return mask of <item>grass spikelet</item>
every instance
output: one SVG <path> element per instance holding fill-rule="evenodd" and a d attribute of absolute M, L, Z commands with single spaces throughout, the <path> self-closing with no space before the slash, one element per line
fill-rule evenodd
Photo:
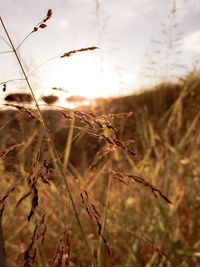
<path fill-rule="evenodd" d="M 101 134 L 101 138 L 102 136 L 108 144 L 109 143 L 111 145 L 113 145 L 117 147 L 121 148 L 126 151 L 130 154 L 134 156 L 136 156 L 136 153 L 130 149 L 125 146 L 125 142 L 120 141 L 115 138 L 108 137 L 104 134 Z"/>
<path fill-rule="evenodd" d="M 133 114 L 133 112 L 130 112 L 126 113 L 121 113 L 113 114 L 103 115 L 100 117 L 104 118 L 108 118 L 108 117 L 113 119 L 114 118 L 118 118 L 131 117 Z"/>
<path fill-rule="evenodd" d="M 38 29 L 43 29 L 47 27 L 46 21 L 47 22 L 52 16 L 52 11 L 53 10 L 49 9 L 46 16 L 35 26 L 34 26 L 33 30 L 29 33 L 17 47 L 16 50 L 17 51 L 27 39 L 32 33 L 34 33 L 38 31 Z"/>
<path fill-rule="evenodd" d="M 65 243 L 67 247 L 66 249 L 67 251 L 67 256 L 65 262 L 66 266 L 69 266 L 71 254 L 71 246 L 70 237 L 68 233 L 66 234 Z"/>
<path fill-rule="evenodd" d="M 53 90 L 61 91 L 67 93 L 68 93 L 70 92 L 60 87 L 52 87 Z"/>
<path fill-rule="evenodd" d="M 71 120 L 72 118 L 70 114 L 70 112 L 73 112 L 75 116 L 79 121 L 87 126 L 97 132 L 99 130 L 95 127 L 97 126 L 101 129 L 106 128 L 111 129 L 116 131 L 116 130 L 110 123 L 105 121 L 106 120 L 101 118 L 101 117 L 91 113 L 86 113 L 81 111 L 75 110 L 70 111 L 66 110 L 66 111 L 62 112 L 64 111 L 61 112 L 66 119 L 70 119 Z"/>
<path fill-rule="evenodd" d="M 78 117 L 79 121 L 85 124 L 91 128 L 94 129 L 93 122 L 91 119 L 91 118 L 87 113 L 81 112 L 77 110 L 76 111 L 75 109 L 74 114 L 76 117 L 77 119 Z"/>
<path fill-rule="evenodd" d="M 139 235 L 133 232 L 128 229 L 126 231 L 130 234 L 135 236 L 142 241 L 148 246 L 150 246 L 153 251 L 156 252 L 167 259 L 167 261 L 171 262 L 171 261 L 167 254 L 157 246 L 151 241 L 150 240 Z"/>
<path fill-rule="evenodd" d="M 46 179 L 50 173 L 50 169 L 48 164 L 46 160 L 45 161 L 44 159 L 43 164 L 41 167 L 41 172 L 39 172 L 38 176 L 36 177 L 41 178 L 42 182 L 45 184 L 50 185 L 49 181 Z M 44 168 L 44 172 L 43 170 Z"/>
<path fill-rule="evenodd" d="M 30 220 L 34 214 L 36 207 L 37 209 L 38 203 L 38 191 L 36 187 L 36 183 L 35 178 L 34 176 L 33 179 L 30 189 L 33 197 L 32 198 L 32 205 L 31 210 L 29 214 L 27 219 L 28 219 L 29 222 Z"/>
<path fill-rule="evenodd" d="M 130 178 L 136 182 L 139 183 L 143 184 L 143 185 L 151 190 L 155 197 L 156 198 L 157 198 L 157 194 L 155 193 L 159 193 L 159 194 L 164 200 L 170 204 L 172 204 L 172 202 L 158 189 L 144 179 L 140 177 L 133 175 L 129 173 L 125 173 L 113 171 L 112 170 L 111 175 L 115 177 L 112 178 L 117 179 L 115 178 L 119 177 L 119 179 L 123 178 L 123 176 L 126 176 Z"/>
<path fill-rule="evenodd" d="M 75 54 L 76 53 L 88 51 L 90 51 L 95 50 L 100 48 L 94 46 L 92 47 L 83 48 L 75 50 L 70 50 L 72 51 L 67 52 L 60 56 L 60 58 L 69 57 Z"/>
<path fill-rule="evenodd" d="M 16 205 L 17 208 L 20 204 L 21 204 L 23 200 L 27 198 L 31 193 L 30 190 L 29 192 L 23 195 L 19 200 Z"/>
<path fill-rule="evenodd" d="M 15 187 L 12 187 L 12 188 L 8 190 L 6 194 L 4 195 L 2 199 L 0 199 L 0 202 L 1 204 L 5 202 L 4 201 L 8 198 L 9 194 L 15 190 Z"/>
<path fill-rule="evenodd" d="M 66 119 L 72 120 L 71 114 L 70 116 L 69 114 L 65 112 L 61 112 Z"/>
<path fill-rule="evenodd" d="M 63 237 L 59 240 L 56 251 L 55 256 L 53 258 L 50 266 L 63 266 L 62 264 L 64 263 L 63 261 L 64 255 L 65 250 L 67 253 L 67 257 L 65 261 L 65 265 L 65 266 L 69 266 L 70 259 L 71 245 L 69 238 L 69 234 L 66 233 L 66 229 L 63 234 Z"/>
<path fill-rule="evenodd" d="M 113 175 L 112 178 L 116 180 L 121 182 L 122 183 L 126 185 L 128 185 L 128 183 L 126 183 L 123 179 L 118 176 Z"/>
<path fill-rule="evenodd" d="M 16 149 L 20 146 L 24 144 L 18 144 L 16 145 L 15 145 L 9 148 L 5 151 L 1 151 L 0 154 L 0 158 L 7 156 L 16 151 Z"/>
<path fill-rule="evenodd" d="M 31 243 L 29 244 L 27 249 L 24 254 L 24 261 L 25 259 L 24 265 L 25 267 L 29 267 L 31 266 L 30 264 L 30 260 L 34 263 L 36 256 L 36 249 L 33 249 L 34 243 L 36 239 L 36 236 L 38 225 L 36 225 L 31 239 Z M 32 256 L 31 254 L 32 251 Z"/>
<path fill-rule="evenodd" d="M 7 198 L 8 198 L 9 194 L 15 190 L 15 187 L 12 187 L 12 188 L 8 190 L 6 194 L 4 195 L 2 199 L 0 199 L 0 203 L 2 206 L 0 210 L 0 219 L 2 217 L 4 209 L 5 209 L 5 203 L 4 203 Z"/>
<path fill-rule="evenodd" d="M 2 203 L 2 206 L 0 210 L 0 219 L 2 217 L 4 209 L 5 209 L 5 205 L 6 204 Z"/>
<path fill-rule="evenodd" d="M 37 238 L 38 240 L 41 236 L 41 245 L 45 244 L 44 243 L 45 236 L 47 231 L 47 227 L 45 223 L 45 215 L 46 217 L 45 213 L 42 217 L 41 222 L 40 220 L 39 225 L 43 226 L 43 230 L 40 235 L 37 236 Z"/>
<path fill-rule="evenodd" d="M 45 18 L 34 27 L 32 33 L 38 31 L 39 28 L 43 29 L 47 27 L 46 23 L 52 16 L 52 11 L 53 10 L 49 9 L 46 16 L 45 17 Z"/>
<path fill-rule="evenodd" d="M 4 104 L 7 106 L 15 107 L 16 108 L 21 112 L 26 114 L 33 119 L 38 119 L 35 115 L 32 110 L 29 109 L 18 105 L 10 104 Z"/>
<path fill-rule="evenodd" d="M 95 207 L 95 206 L 91 201 L 89 197 L 88 192 L 85 190 L 83 190 L 80 194 L 82 201 L 84 207 L 89 216 L 92 221 L 94 220 L 96 223 L 98 231 L 98 234 L 102 239 L 104 243 L 109 257 L 111 257 L 110 250 L 108 246 L 107 241 L 103 234 L 102 229 L 101 217 L 99 213 Z"/>
<path fill-rule="evenodd" d="M 99 150 L 97 152 L 92 163 L 91 163 L 86 172 L 90 171 L 94 171 L 102 160 L 103 160 L 106 155 L 112 152 L 113 152 L 113 147 L 111 147 L 106 144 L 105 146 L 104 146 Z"/>
<path fill-rule="evenodd" d="M 43 165 L 46 170 L 45 174 L 48 176 L 50 172 L 50 169 L 48 164 L 46 160 L 44 160 Z"/>
<path fill-rule="evenodd" d="M 43 171 L 40 167 L 40 165 L 38 169 L 37 167 L 38 167 L 36 162 L 35 161 L 32 165 L 32 167 L 31 171 L 27 177 L 26 180 L 29 188 L 29 192 L 23 195 L 20 199 L 17 204 L 17 208 L 22 201 L 30 195 L 32 195 L 32 204 L 30 212 L 28 216 L 28 221 L 30 221 L 30 220 L 34 214 L 36 207 L 37 209 L 38 203 L 38 198 L 39 200 L 38 194 L 37 183 L 39 178 L 41 178 L 41 181 L 45 184 L 50 185 L 49 181 L 48 180 L 44 178 Z M 49 167 L 45 159 L 43 163 L 41 166 L 46 169 L 44 170 L 46 177 L 49 173 Z"/>
<path fill-rule="evenodd" d="M 50 185 L 49 181 L 48 180 L 44 178 L 43 174 L 40 173 L 40 176 L 39 176 L 44 184 Z"/>
<path fill-rule="evenodd" d="M 6 83 L 4 83 L 3 86 L 3 92 L 5 92 L 7 88 L 6 85 Z"/>
<path fill-rule="evenodd" d="M 29 244 L 27 249 L 24 254 L 24 261 L 25 259 L 24 266 L 30 267 L 28 266 L 33 266 L 34 263 L 35 264 L 36 255 L 37 251 L 36 248 L 34 248 L 35 241 L 41 238 L 41 245 L 43 245 L 45 236 L 47 229 L 47 227 L 45 223 L 45 214 L 43 214 L 41 219 L 36 225 L 33 232 L 30 244 Z M 38 233 L 40 226 L 44 228 L 40 234 Z M 32 263 L 30 265 L 30 259 Z"/>

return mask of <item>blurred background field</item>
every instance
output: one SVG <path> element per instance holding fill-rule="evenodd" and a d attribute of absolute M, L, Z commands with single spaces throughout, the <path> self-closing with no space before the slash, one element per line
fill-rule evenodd
<path fill-rule="evenodd" d="M 200 260 L 199 212 L 200 206 L 200 197 L 199 193 L 200 173 L 200 122 L 199 118 L 200 102 L 200 79 L 198 73 L 192 73 L 176 84 L 164 83 L 141 94 L 113 99 L 103 100 L 105 114 L 115 114 L 127 112 L 133 112 L 133 116 L 111 119 L 112 124 L 119 129 L 115 137 L 122 141 L 133 140 L 132 149 L 136 154 L 136 158 L 120 148 L 102 156 L 93 170 L 87 168 L 93 163 L 97 152 L 105 145 L 105 141 L 87 134 L 87 126 L 76 119 L 72 139 L 72 144 L 68 162 L 67 176 L 75 198 L 78 208 L 93 254 L 97 256 L 99 243 L 98 230 L 95 224 L 87 214 L 77 189 L 77 184 L 88 192 L 90 199 L 103 218 L 106 209 L 106 220 L 105 234 L 111 253 L 111 260 L 104 250 L 104 266 L 199 266 Z M 30 244 L 34 226 L 41 218 L 42 214 L 46 214 L 45 222 L 47 229 L 43 246 L 38 239 L 35 245 L 37 253 L 36 261 L 33 266 L 48 266 L 56 253 L 56 247 L 65 230 L 69 234 L 70 244 L 70 253 L 69 266 L 90 266 L 88 255 L 80 236 L 68 198 L 56 170 L 54 169 L 41 126 L 36 119 L 30 119 L 29 115 L 11 110 L 0 112 L 1 120 L 0 131 L 1 145 L 0 152 L 16 144 L 21 144 L 13 153 L 1 158 L 1 199 L 11 187 L 16 186 L 14 190 L 5 201 L 5 209 L 2 216 L 6 253 L 9 266 L 22 266 L 24 251 Z M 41 171 L 43 167 L 42 163 L 45 159 L 51 168 L 47 178 L 51 186 L 38 181 L 39 205 L 31 222 L 26 221 L 31 207 L 31 195 L 27 196 L 16 208 L 17 203 L 21 197 L 29 191 L 27 186 L 26 179 L 30 173 L 32 162 L 38 158 L 37 171 Z M 43 111 L 61 160 L 63 161 L 72 121 L 66 120 L 59 110 Z M 158 188 L 172 201 L 171 206 L 161 198 L 156 199 L 148 188 L 124 178 L 127 184 L 110 177 L 110 170 L 126 172 L 142 177 Z M 102 111 L 101 106 L 96 105 L 95 113 L 99 115 Z M 82 111 L 86 113 L 90 111 L 87 105 Z M 68 257 L 66 243 L 64 257 Z"/>

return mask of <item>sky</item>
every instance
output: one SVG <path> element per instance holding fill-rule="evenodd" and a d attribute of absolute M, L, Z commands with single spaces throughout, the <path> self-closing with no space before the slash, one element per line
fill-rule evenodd
<path fill-rule="evenodd" d="M 162 79 L 172 80 L 176 77 L 188 73 L 196 64 L 197 68 L 200 54 L 200 0 L 103 0 L 34 0 L 0 0 L 0 15 L 3 20 L 16 48 L 26 36 L 32 31 L 34 26 L 46 16 L 48 9 L 52 9 L 53 14 L 51 19 L 46 22 L 47 27 L 31 34 L 18 50 L 19 55 L 28 74 L 37 98 L 54 93 L 52 87 L 62 88 L 69 93 L 55 92 L 62 100 L 72 95 L 81 95 L 89 98 L 105 96 L 115 96 L 131 94 L 152 85 Z M 2 38 L 6 39 L 5 32 L 0 24 L 0 83 L 13 79 L 22 78 L 20 70 L 15 57 L 13 53 L 4 53 L 10 49 Z M 0 91 L 1 103 L 6 94 L 13 92 L 27 92 L 26 84 L 22 81 L 7 82 L 7 92 Z M 93 46 L 100 47 L 96 50 L 77 53 L 70 57 L 62 58 L 58 57 L 66 52 Z"/>

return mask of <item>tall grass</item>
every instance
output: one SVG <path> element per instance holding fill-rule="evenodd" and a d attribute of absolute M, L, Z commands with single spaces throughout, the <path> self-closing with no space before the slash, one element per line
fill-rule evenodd
<path fill-rule="evenodd" d="M 17 104 L 10 105 L 19 111 L 7 110 L 0 113 L 1 122 L 0 129 L 0 172 L 1 176 L 0 199 L 0 213 L 2 221 L 3 237 L 7 266 L 198 266 L 199 258 L 198 209 L 199 157 L 199 78 L 193 74 L 186 79 L 184 84 L 171 85 L 165 84 L 159 89 L 136 96 L 131 96 L 103 103 L 108 115 L 98 112 L 74 110 L 52 106 L 52 110 L 41 111 L 28 77 L 17 52 L 27 38 L 15 48 L 4 24 L 1 20 L 8 37 L 8 44 L 15 54 L 35 103 L 35 109 Z M 33 30 L 32 34 L 44 28 L 52 13 L 48 11 L 47 15 Z M 97 49 L 94 47 L 74 50 L 61 55 L 67 57 L 76 53 Z M 192 100 L 195 107 L 190 107 Z"/>

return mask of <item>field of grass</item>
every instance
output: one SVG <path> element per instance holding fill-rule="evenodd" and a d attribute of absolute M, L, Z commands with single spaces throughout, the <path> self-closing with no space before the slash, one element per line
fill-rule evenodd
<path fill-rule="evenodd" d="M 44 19 L 35 26 L 30 34 L 15 48 L 3 22 L 0 17 L 2 26 L 8 39 L 7 43 L 15 55 L 32 98 L 35 102 L 32 107 L 18 103 L 10 104 L 6 110 L 0 112 L 0 267 L 33 266 L 44 267 L 53 266 L 108 267 L 157 266 L 161 267 L 200 266 L 200 220 L 199 215 L 200 203 L 200 73 L 190 73 L 176 84 L 164 83 L 139 94 L 113 99 L 101 99 L 95 110 L 83 107 L 78 110 L 65 109 L 52 105 L 47 109 L 41 110 L 17 51 L 31 34 L 47 27 L 46 22 L 53 16 L 50 8 Z M 97 49 L 97 47 L 89 47 L 67 52 L 60 57 L 67 57 L 77 53 Z M 7 82 L 1 82 L 3 93 L 7 90 Z"/>
<path fill-rule="evenodd" d="M 58 157 L 57 160 L 48 145 L 48 138 L 41 123 L 36 110 L 22 109 L 18 111 L 10 110 L 0 112 L 0 199 L 2 224 L 7 266 L 114 266 L 118 267 L 133 266 L 200 266 L 200 235 L 198 230 L 200 226 L 199 214 L 200 206 L 199 184 L 200 180 L 200 80 L 198 74 L 192 74 L 178 84 L 164 84 L 140 94 L 104 101 L 105 114 L 101 116 L 101 109 L 97 107 L 95 114 L 89 111 L 51 110 L 42 112 L 56 149 Z M 58 160 L 63 168 L 65 181 L 70 189 L 70 197 L 57 162 Z"/>

